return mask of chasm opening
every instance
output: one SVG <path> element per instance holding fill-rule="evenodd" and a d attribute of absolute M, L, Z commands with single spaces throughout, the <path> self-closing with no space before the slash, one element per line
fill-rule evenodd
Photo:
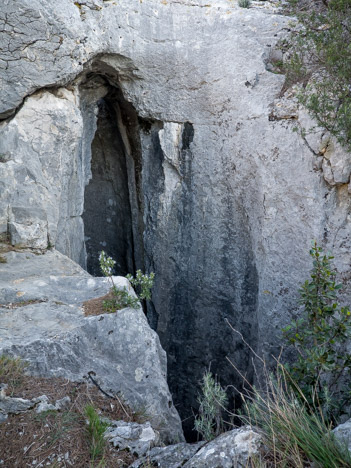
<path fill-rule="evenodd" d="M 119 275 L 134 274 L 136 269 L 155 273 L 155 283 L 147 310 L 148 322 L 157 332 L 168 359 L 168 382 L 175 405 L 183 421 L 183 427 L 187 441 L 195 441 L 198 436 L 194 429 L 194 416 L 198 411 L 199 384 L 205 371 L 209 369 L 220 378 L 222 385 L 228 388 L 228 393 L 232 406 L 237 404 L 234 387 L 240 388 L 240 381 L 235 370 L 226 358 L 235 363 L 249 381 L 252 377 L 253 369 L 247 349 L 243 348 L 241 340 L 229 328 L 227 320 L 238 329 L 248 343 L 254 346 L 257 341 L 256 307 L 258 283 L 257 271 L 246 216 L 240 201 L 235 199 L 226 180 L 222 180 L 220 170 L 213 181 L 201 157 L 194 152 L 195 128 L 191 122 L 166 122 L 138 117 L 136 110 L 123 96 L 119 88 L 100 75 L 93 75 L 82 86 L 83 115 L 85 114 L 88 151 L 82 148 L 89 165 L 91 144 L 91 178 L 85 190 L 83 218 L 88 272 L 96 276 L 101 276 L 98 257 L 102 249 L 117 262 L 114 273 Z M 219 193 L 203 183 L 207 176 L 216 189 L 220 187 Z M 96 102 L 98 106 L 96 130 L 95 125 Z"/>

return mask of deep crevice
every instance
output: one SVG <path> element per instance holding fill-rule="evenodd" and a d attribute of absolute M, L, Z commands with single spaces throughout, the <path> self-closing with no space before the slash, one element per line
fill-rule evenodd
<path fill-rule="evenodd" d="M 123 276 L 134 271 L 134 255 L 131 213 L 131 207 L 129 198 L 128 177 L 126 159 L 126 153 L 121 134 L 118 127 L 116 103 L 113 98 L 113 93 L 109 93 L 106 97 L 100 99 L 98 105 L 99 110 L 97 124 L 97 128 L 92 145 L 92 158 L 91 165 L 92 177 L 85 189 L 85 207 L 83 218 L 85 229 L 85 241 L 87 253 L 87 271 L 94 275 L 100 275 L 99 252 L 104 249 L 113 258 L 117 260 L 115 273 Z"/>
<path fill-rule="evenodd" d="M 125 100 L 120 89 L 110 84 L 106 80 L 103 84 L 105 91 L 104 95 L 98 99 L 98 114 L 95 134 L 91 146 L 91 178 L 85 189 L 83 222 L 85 231 L 85 241 L 87 256 L 87 269 L 89 273 L 97 276 L 101 275 L 98 256 L 102 249 L 116 261 L 114 274 L 125 276 L 128 273 L 134 273 L 137 268 L 143 268 L 144 263 L 143 258 L 142 236 L 143 228 L 142 218 L 143 204 L 140 187 L 141 183 L 141 153 L 139 135 L 139 125 L 137 115 L 132 105 Z M 101 77 L 89 76 L 89 84 L 95 80 L 101 83 Z"/>
<path fill-rule="evenodd" d="M 98 254 L 103 249 L 117 261 L 116 274 L 134 273 L 139 268 L 147 272 L 154 271 L 156 276 L 152 300 L 147 305 L 147 317 L 152 328 L 158 332 L 161 343 L 168 355 L 168 381 L 175 405 L 184 421 L 183 427 L 188 441 L 196 440 L 193 415 L 198 411 L 199 383 L 205 370 L 211 366 L 211 371 L 218 375 L 223 385 L 240 385 L 236 372 L 227 361 L 226 356 L 236 363 L 250 381 L 253 371 L 248 351 L 231 331 L 225 320 L 236 326 L 250 344 L 256 342 L 257 326 L 255 315 L 258 283 L 257 274 L 246 217 L 238 201 L 232 199 L 229 187 L 219 207 L 228 224 L 216 227 L 210 219 L 212 215 L 198 193 L 197 167 L 193 152 L 195 133 L 192 123 L 163 122 L 139 117 L 135 109 L 124 97 L 120 89 L 112 82 L 93 74 L 87 80 L 105 91 L 93 91 L 100 97 L 96 132 L 92 144 L 92 178 L 86 188 L 84 221 L 88 259 L 88 271 L 99 276 Z M 228 390 L 232 408 L 238 406 L 237 397 L 231 386 Z M 211 235 L 206 235 L 206 227 L 211 226 Z M 232 242 L 241 236 L 241 243 Z M 213 237 L 217 244 L 213 247 Z M 170 132 L 164 140 L 166 131 Z"/>

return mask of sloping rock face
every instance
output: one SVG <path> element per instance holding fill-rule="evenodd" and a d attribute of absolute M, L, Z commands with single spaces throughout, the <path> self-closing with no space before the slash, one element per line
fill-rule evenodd
<path fill-rule="evenodd" d="M 289 19 L 277 14 L 268 2 L 253 2 L 253 8 L 243 9 L 231 0 L 144 0 L 77 0 L 2 0 L 0 15 L 1 36 L 0 75 L 0 116 L 4 119 L 0 126 L 0 227 L 13 243 L 42 249 L 50 244 L 96 274 L 96 258 L 100 247 L 117 256 L 119 274 L 139 267 L 156 272 L 156 281 L 147 315 L 168 354 L 169 384 L 184 419 L 192 415 L 191 407 L 196 407 L 196 385 L 209 363 L 225 384 L 239 385 L 237 374 L 225 358 L 229 357 L 250 379 L 253 373 L 247 349 L 228 326 L 228 320 L 258 352 L 269 357 L 277 348 L 281 328 L 297 308 L 297 288 L 310 269 L 308 252 L 312 238 L 334 253 L 344 284 L 350 279 L 351 244 L 350 227 L 350 155 L 327 141 L 322 132 L 302 138 L 291 130 L 298 125 L 309 128 L 312 124 L 295 102 L 292 89 L 280 96 L 285 77 L 271 72 L 276 41 L 284 35 Z"/>
<path fill-rule="evenodd" d="M 19 356 L 29 363 L 28 371 L 33 375 L 45 377 L 63 377 L 73 381 L 92 380 L 104 391 L 113 395 L 118 393 L 136 410 L 142 410 L 149 416 L 152 425 L 161 433 L 164 442 L 183 440 L 180 418 L 174 407 L 166 380 L 166 355 L 160 344 L 158 336 L 149 326 L 142 309 L 124 309 L 112 314 L 85 317 L 81 306 L 84 301 L 105 295 L 111 287 L 105 278 L 93 278 L 69 259 L 58 252 L 54 251 L 39 256 L 29 252 L 11 252 L 6 254 L 7 264 L 0 264 L 0 354 Z M 134 294 L 126 278 L 115 277 L 115 284 L 119 287 L 126 287 Z"/>

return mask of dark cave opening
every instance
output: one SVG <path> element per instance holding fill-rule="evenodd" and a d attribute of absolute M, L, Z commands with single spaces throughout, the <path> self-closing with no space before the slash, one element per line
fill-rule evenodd
<path fill-rule="evenodd" d="M 132 273 L 143 264 L 143 251 L 141 243 L 142 229 L 140 225 L 140 212 L 141 204 L 138 198 L 138 191 L 140 151 L 140 144 L 137 136 L 138 119 L 135 111 L 130 104 L 125 101 L 120 90 L 113 86 L 107 84 L 108 93 L 99 99 L 97 104 L 98 108 L 96 130 L 91 146 L 91 178 L 85 188 L 83 216 L 87 259 L 86 268 L 89 273 L 95 276 L 101 276 L 99 261 L 99 254 L 103 250 L 116 261 L 114 274 L 124 276 L 128 273 Z"/>

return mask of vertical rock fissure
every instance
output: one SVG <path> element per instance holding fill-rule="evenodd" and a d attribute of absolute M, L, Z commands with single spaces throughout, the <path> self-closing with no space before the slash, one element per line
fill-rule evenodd
<path fill-rule="evenodd" d="M 128 132 L 123 122 L 123 106 L 119 91 L 111 86 L 108 93 L 98 101 L 97 127 L 91 147 L 91 178 L 85 189 L 83 221 L 84 219 L 85 241 L 87 256 L 87 271 L 96 276 L 101 275 L 98 258 L 100 250 L 104 250 L 116 260 L 115 274 L 122 275 L 133 273 L 140 263 L 140 247 L 134 245 L 138 234 L 138 213 L 139 209 L 136 191 L 135 176 L 136 166 L 128 136 Z"/>
<path fill-rule="evenodd" d="M 100 92 L 96 131 L 91 146 L 91 179 L 86 187 L 84 219 L 88 272 L 100 276 L 98 254 L 103 249 L 117 261 L 116 274 L 134 273 L 139 268 L 147 272 L 154 271 L 156 276 L 152 299 L 147 305 L 147 317 L 152 328 L 157 331 L 168 358 L 168 382 L 177 409 L 184 421 L 183 427 L 188 440 L 196 440 L 193 415 L 197 412 L 199 383 L 204 372 L 210 367 L 228 389 L 231 405 L 235 405 L 236 395 L 231 386 L 241 387 L 236 371 L 226 360 L 228 356 L 251 381 L 252 369 L 248 351 L 228 326 L 227 320 L 241 332 L 247 342 L 254 346 L 257 340 L 257 326 L 256 307 L 258 281 L 247 216 L 240 201 L 234 199 L 231 185 L 218 174 L 218 183 L 225 186 L 225 194 L 216 205 L 203 192 L 203 178 L 199 171 L 201 164 L 196 155 L 197 134 L 192 122 L 164 122 L 139 117 L 132 104 L 125 100 L 119 88 L 105 83 L 105 93 Z"/>

